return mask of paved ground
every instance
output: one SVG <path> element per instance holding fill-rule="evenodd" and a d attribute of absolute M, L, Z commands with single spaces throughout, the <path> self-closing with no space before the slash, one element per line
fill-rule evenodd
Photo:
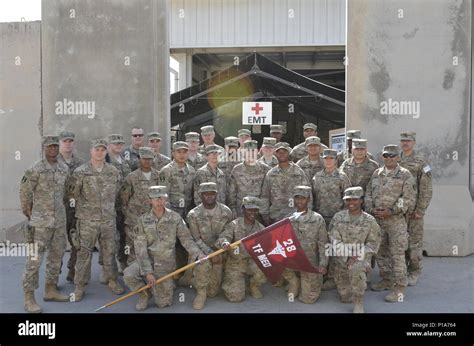
<path fill-rule="evenodd" d="M 408 287 L 404 303 L 391 304 L 384 302 L 383 298 L 386 292 L 379 292 L 367 291 L 365 301 L 366 312 L 393 313 L 433 313 L 437 312 L 450 313 L 458 312 L 465 313 L 474 313 L 474 256 L 451 258 L 428 257 L 424 259 L 425 268 L 423 276 L 416 287 Z M 275 313 L 279 312 L 300 313 L 343 313 L 352 311 L 352 305 L 340 303 L 335 290 L 323 292 L 319 301 L 311 305 L 302 304 L 298 301 L 289 302 L 283 289 L 266 284 L 263 288 L 265 298 L 258 300 L 250 297 L 241 303 L 230 303 L 221 296 L 208 300 L 206 308 L 199 313 L 213 312 L 224 313 Z M 40 287 L 36 294 L 38 302 L 43 308 L 44 312 L 53 313 L 59 312 L 88 313 L 110 301 L 119 297 L 112 294 L 107 287 L 98 283 L 100 267 L 97 263 L 97 253 L 94 253 L 92 281 L 88 286 L 84 300 L 77 303 L 47 303 L 42 301 L 44 281 L 43 274 L 40 279 Z M 0 271 L 2 278 L 0 284 L 0 312 L 4 313 L 15 312 L 23 312 L 23 295 L 21 285 L 21 276 L 24 266 L 24 257 L 0 257 Z M 173 306 L 165 309 L 158 309 L 152 302 L 145 312 L 150 313 L 180 313 L 195 312 L 192 308 L 192 304 L 195 294 L 193 289 L 185 287 L 178 287 L 175 291 L 175 300 Z M 102 311 L 116 313 L 133 312 L 137 298 L 133 297 L 125 301 Z M 68 294 L 73 291 L 73 285 L 65 280 L 66 273 L 64 269 L 59 284 L 62 292 Z M 372 280 L 378 280 L 378 276 L 374 274 Z M 185 301 L 179 301 L 180 295 Z M 69 256 L 67 252 L 65 259 Z"/>

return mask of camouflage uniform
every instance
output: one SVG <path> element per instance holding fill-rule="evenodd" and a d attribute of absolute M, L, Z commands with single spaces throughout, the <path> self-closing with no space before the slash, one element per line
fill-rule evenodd
<path fill-rule="evenodd" d="M 134 241 L 134 245 L 136 253 L 136 260 L 128 267 L 124 270 L 124 281 L 131 290 L 137 290 L 144 286 L 146 281 L 144 279 L 147 274 L 153 274 L 157 279 L 168 274 L 176 269 L 175 252 L 177 238 L 187 251 L 193 258 L 197 258 L 201 253 L 198 247 L 192 239 L 190 232 L 182 218 L 175 212 L 166 208 L 164 214 L 158 219 L 152 210 L 142 215 L 138 221 Z M 160 284 L 153 286 L 152 290 L 156 305 L 161 308 L 172 305 L 174 286 L 172 278 L 160 283 Z"/>
<path fill-rule="evenodd" d="M 217 200 L 220 203 L 226 203 L 227 187 L 225 176 L 224 172 L 217 167 L 216 168 L 215 172 L 213 172 L 208 162 L 204 166 L 197 170 L 195 175 L 194 182 L 194 199 L 195 205 L 199 205 L 201 202 L 201 197 L 199 191 L 199 184 L 207 182 L 213 182 L 217 184 L 218 191 Z M 213 147 L 209 146 L 208 150 Z"/>
<path fill-rule="evenodd" d="M 201 134 L 204 135 L 206 134 L 215 132 L 214 129 L 215 128 L 211 125 L 209 125 L 201 127 Z M 199 153 L 203 155 L 206 155 L 206 147 L 209 145 L 203 144 L 199 146 Z M 224 148 L 214 143 L 210 144 L 218 146 L 219 150 L 223 152 L 224 152 Z"/>
<path fill-rule="evenodd" d="M 347 160 L 351 158 L 352 158 L 352 153 L 349 152 L 349 149 L 347 145 L 346 148 L 337 154 L 337 167 L 341 167 L 342 163 Z M 346 139 L 349 140 L 357 139 L 361 139 L 361 131 L 359 130 L 348 130 L 346 134 Z M 367 153 L 368 158 L 373 161 L 376 161 L 371 153 Z"/>
<path fill-rule="evenodd" d="M 278 165 L 278 159 L 274 156 L 272 154 L 272 158 L 270 162 L 267 162 L 264 156 L 262 156 L 256 161 L 262 163 L 272 168 Z"/>
<path fill-rule="evenodd" d="M 310 160 L 309 154 L 301 159 L 296 163 L 300 168 L 302 168 L 306 175 L 307 175 L 308 181 L 312 181 L 312 179 L 316 173 L 324 169 L 324 163 L 321 157 L 316 160 Z M 311 145 L 316 145 L 321 146 L 320 139 L 314 136 L 311 136 L 306 139 L 305 144 L 306 146 Z"/>
<path fill-rule="evenodd" d="M 409 170 L 415 179 L 417 190 L 417 194 L 416 203 L 414 209 L 414 213 L 424 215 L 430 203 L 432 196 L 432 180 L 431 167 L 419 153 L 413 150 L 412 154 L 408 156 L 401 154 L 400 159 L 400 166 Z M 408 275 L 417 277 L 421 274 L 422 268 L 423 234 L 424 218 L 416 219 L 408 217 L 408 250 L 406 254 Z M 401 133 L 401 140 L 409 139 L 414 141 L 416 136 L 415 132 Z"/>
<path fill-rule="evenodd" d="M 159 171 L 160 170 L 165 166 L 171 162 L 171 159 L 165 155 L 159 153 L 157 154 L 156 154 L 155 158 L 153 161 L 153 168 Z"/>
<path fill-rule="evenodd" d="M 347 175 L 350 181 L 352 186 L 358 186 L 362 187 L 365 191 L 374 171 L 379 167 L 378 163 L 372 160 L 368 157 L 360 164 L 356 163 L 353 157 L 351 157 L 343 162 L 339 170 Z M 366 140 L 353 140 L 353 149 L 358 148 L 356 147 L 366 148 L 367 144 Z"/>
<path fill-rule="evenodd" d="M 305 141 L 299 144 L 294 147 L 290 154 L 290 160 L 291 160 L 296 163 L 308 155 L 306 145 L 307 145 L 306 140 Z M 307 129 L 312 129 L 317 132 L 317 127 L 315 124 L 311 123 L 305 123 L 303 127 L 303 132 Z M 328 148 L 327 146 L 321 143 L 319 144 L 321 145 L 323 150 Z M 310 180 L 313 177 L 311 176 Z"/>
<path fill-rule="evenodd" d="M 139 168 L 139 151 L 131 145 L 130 146 L 123 150 L 123 157 L 128 161 L 131 171 L 133 171 Z"/>
<path fill-rule="evenodd" d="M 242 161 L 237 157 L 237 153 L 236 149 L 232 154 L 228 152 L 228 147 L 229 149 L 232 147 L 237 149 L 239 144 L 238 138 L 236 137 L 230 136 L 225 138 L 225 144 L 226 150 L 220 158 L 218 166 L 224 173 L 226 178 L 227 190 L 230 182 L 231 173 L 234 167 Z"/>
<path fill-rule="evenodd" d="M 382 230 L 382 239 L 380 247 L 376 257 L 377 263 L 380 269 L 380 274 L 383 279 L 390 286 L 395 284 L 395 289 L 402 290 L 407 286 L 407 269 L 405 259 L 405 252 L 408 247 L 408 241 L 407 224 L 405 218 L 405 214 L 413 211 L 416 203 L 416 184 L 414 179 L 410 172 L 398 165 L 393 171 L 387 173 L 384 165 L 375 171 L 367 187 L 365 203 L 365 209 L 368 213 L 373 214 L 376 208 L 388 208 L 392 209 L 392 215 L 387 218 L 377 220 Z M 384 147 L 384 152 L 398 154 L 398 147 L 394 145 L 390 145 Z"/>
<path fill-rule="evenodd" d="M 65 186 L 68 175 L 68 167 L 59 160 L 56 165 L 51 165 L 44 159 L 37 162 L 25 172 L 20 185 L 20 201 L 23 213 L 29 220 L 29 225 L 34 227 L 33 242 L 38 246 L 36 255 L 28 255 L 26 262 L 22 285 L 25 292 L 32 292 L 38 288 L 39 272 L 45 252 L 47 252 L 45 275 L 46 284 L 57 286 L 62 260 L 66 246 L 66 221 L 65 198 Z M 58 137 L 52 136 L 44 136 L 42 145 L 59 145 Z"/>

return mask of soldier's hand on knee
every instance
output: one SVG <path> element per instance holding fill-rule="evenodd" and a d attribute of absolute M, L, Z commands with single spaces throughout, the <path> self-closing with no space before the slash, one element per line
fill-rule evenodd
<path fill-rule="evenodd" d="M 146 277 L 147 284 L 150 286 L 154 286 L 156 282 L 156 279 L 153 274 L 149 273 L 151 274 L 147 274 Z"/>

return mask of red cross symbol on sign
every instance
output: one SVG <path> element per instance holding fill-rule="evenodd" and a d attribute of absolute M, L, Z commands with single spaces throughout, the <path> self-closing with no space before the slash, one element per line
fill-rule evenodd
<path fill-rule="evenodd" d="M 256 106 L 255 107 L 251 107 L 251 110 L 256 112 L 254 113 L 257 115 L 259 115 L 259 112 L 263 110 L 263 107 L 260 107 L 258 102 L 257 104 L 256 102 Z"/>

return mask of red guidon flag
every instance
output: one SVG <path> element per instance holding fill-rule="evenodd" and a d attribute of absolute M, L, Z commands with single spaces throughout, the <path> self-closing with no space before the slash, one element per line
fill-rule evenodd
<path fill-rule="evenodd" d="M 295 234 L 289 218 L 286 218 L 270 226 L 243 239 L 242 242 L 249 254 L 253 259 L 272 284 L 277 283 L 284 269 L 287 268 L 298 271 L 317 273 L 319 272 L 309 261 L 304 252 L 302 247 Z"/>

